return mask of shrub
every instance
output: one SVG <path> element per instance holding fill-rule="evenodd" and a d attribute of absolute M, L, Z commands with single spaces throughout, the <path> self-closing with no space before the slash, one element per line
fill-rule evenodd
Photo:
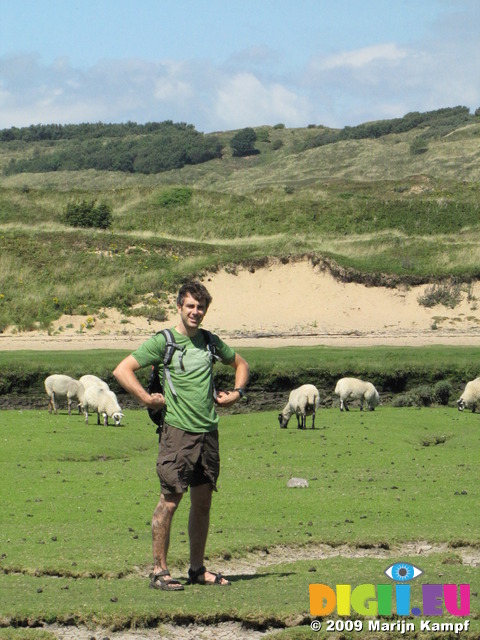
<path fill-rule="evenodd" d="M 436 402 L 437 398 L 436 390 L 433 386 L 426 384 L 415 387 L 407 392 L 394 396 L 392 403 L 392 407 L 410 407 L 414 406 L 423 407 L 427 407 L 432 405 Z"/>
<path fill-rule="evenodd" d="M 112 225 L 112 212 L 110 207 L 103 203 L 95 207 L 95 201 L 90 201 L 84 200 L 80 202 L 72 202 L 67 205 L 63 215 L 63 221 L 68 225 L 74 227 L 83 227 L 107 229 Z"/>
<path fill-rule="evenodd" d="M 257 139 L 257 135 L 254 129 L 250 127 L 247 127 L 238 132 L 230 141 L 230 146 L 232 149 L 233 156 L 239 157 L 243 157 L 243 156 L 256 154 L 259 152 L 253 147 Z"/>
<path fill-rule="evenodd" d="M 131 122 L 124 125 L 105 125 L 101 123 L 94 125 L 42 125 L 0 132 L 0 141 L 19 140 L 26 144 L 38 141 L 49 141 L 49 146 L 38 147 L 33 157 L 26 159 L 11 160 L 5 169 L 5 173 L 10 175 L 23 172 L 72 171 L 90 168 L 105 171 L 139 172 L 148 174 L 161 172 L 191 164 L 202 163 L 212 159 L 221 157 L 221 144 L 217 137 L 212 135 L 207 136 L 196 131 L 193 125 L 166 121 L 162 123 L 148 123 L 142 126 Z M 51 152 L 51 145 L 56 152 Z M 55 144 L 61 140 L 62 145 Z"/>
<path fill-rule="evenodd" d="M 260 129 L 257 133 L 257 140 L 260 142 L 270 143 L 269 131 L 268 129 Z"/>
<path fill-rule="evenodd" d="M 402 393 L 394 396 L 392 400 L 392 407 L 411 407 L 416 405 L 414 397 L 409 393 Z"/>
<path fill-rule="evenodd" d="M 187 205 L 190 201 L 193 195 L 192 189 L 187 187 L 174 187 L 163 190 L 160 194 L 157 201 L 160 206 L 165 207 L 171 207 L 176 206 Z"/>
<path fill-rule="evenodd" d="M 152 321 L 161 322 L 165 322 L 168 318 L 168 312 L 163 306 L 146 305 L 132 310 L 127 310 L 128 315 L 132 317 L 145 317 Z"/>
<path fill-rule="evenodd" d="M 425 384 L 417 387 L 412 390 L 413 396 L 415 400 L 415 404 L 419 406 L 430 406 L 435 403 L 436 396 L 435 391 L 433 387 Z"/>
<path fill-rule="evenodd" d="M 445 406 L 448 405 L 449 400 L 453 390 L 452 386 L 450 382 L 446 380 L 442 380 L 437 382 L 434 388 L 435 397 L 438 403 Z"/>
<path fill-rule="evenodd" d="M 415 137 L 410 146 L 410 153 L 413 155 L 420 155 L 426 153 L 428 149 L 428 145 L 424 137 L 420 136 Z"/>
<path fill-rule="evenodd" d="M 443 283 L 445 284 L 434 284 L 426 288 L 423 294 L 419 295 L 417 299 L 419 304 L 429 308 L 434 306 L 440 304 L 449 308 L 453 308 L 461 302 L 461 286 L 456 284 Z"/>

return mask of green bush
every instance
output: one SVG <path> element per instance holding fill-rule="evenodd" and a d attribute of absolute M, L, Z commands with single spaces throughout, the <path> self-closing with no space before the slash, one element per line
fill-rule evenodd
<path fill-rule="evenodd" d="M 446 380 L 442 380 L 437 382 L 434 388 L 435 397 L 438 403 L 445 406 L 448 405 L 449 400 L 451 395 L 453 391 L 453 388 L 450 382 Z"/>
<path fill-rule="evenodd" d="M 395 395 L 392 400 L 392 407 L 398 408 L 405 407 L 409 407 L 416 406 L 416 402 L 415 399 L 411 393 L 405 392 L 407 393 L 403 393 Z"/>
<path fill-rule="evenodd" d="M 106 229 L 110 227 L 112 223 L 112 212 L 110 207 L 103 203 L 95 207 L 95 201 L 90 201 L 84 200 L 80 202 L 72 202 L 67 205 L 63 215 L 63 219 L 66 224 L 73 227 L 96 228 Z"/>
<path fill-rule="evenodd" d="M 260 142 L 268 143 L 270 142 L 269 131 L 268 129 L 260 129 L 257 133 L 257 140 Z"/>
<path fill-rule="evenodd" d="M 193 194 L 193 189 L 186 187 L 173 187 L 163 190 L 160 194 L 157 201 L 158 204 L 163 207 L 169 207 L 185 205 L 189 203 Z"/>
<path fill-rule="evenodd" d="M 428 148 L 428 144 L 423 136 L 416 136 L 410 145 L 410 153 L 413 155 L 420 155 L 427 152 Z"/>
<path fill-rule="evenodd" d="M 238 132 L 230 141 L 230 147 L 232 148 L 233 156 L 240 157 L 248 155 L 259 154 L 258 150 L 255 149 L 254 145 L 257 139 L 257 135 L 254 129 L 250 127 L 247 127 Z"/>
<path fill-rule="evenodd" d="M 134 317 L 147 317 L 150 321 L 163 322 L 168 320 L 168 313 L 166 309 L 161 306 L 149 305 L 143 305 L 145 306 L 128 311 L 128 315 Z"/>
<path fill-rule="evenodd" d="M 420 385 L 407 392 L 396 395 L 392 400 L 392 407 L 410 407 L 414 406 L 423 407 L 428 407 L 433 405 L 440 398 L 445 399 L 445 388 L 442 392 L 441 382 L 434 386 L 426 384 Z M 437 397 L 437 385 L 441 395 Z M 449 398 L 450 393 L 448 393 Z"/>
<path fill-rule="evenodd" d="M 417 387 L 412 391 L 415 402 L 418 406 L 432 406 L 435 402 L 436 396 L 434 388 L 430 385 L 425 384 Z"/>

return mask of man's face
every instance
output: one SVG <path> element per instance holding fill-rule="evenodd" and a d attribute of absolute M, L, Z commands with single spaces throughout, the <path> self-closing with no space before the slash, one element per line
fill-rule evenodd
<path fill-rule="evenodd" d="M 203 320 L 207 310 L 206 304 L 204 299 L 196 300 L 191 294 L 187 293 L 182 306 L 176 305 L 180 314 L 183 325 L 188 329 L 197 329 Z"/>

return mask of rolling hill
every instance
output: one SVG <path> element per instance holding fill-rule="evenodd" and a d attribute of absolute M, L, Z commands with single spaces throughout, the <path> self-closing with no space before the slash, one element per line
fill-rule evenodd
<path fill-rule="evenodd" d="M 480 117 L 458 107 L 336 130 L 316 125 L 291 130 L 282 125 L 256 128 L 255 152 L 245 157 L 233 156 L 230 142 L 237 131 L 200 135 L 207 149 L 221 148 L 220 156 L 204 161 L 192 152 L 184 166 L 156 173 L 75 168 L 72 158 L 81 149 L 118 149 L 113 143 L 123 142 L 123 148 L 136 149 L 137 141 L 151 150 L 162 143 L 156 131 L 102 127 L 102 136 L 91 138 L 95 126 L 70 125 L 68 138 L 45 139 L 48 127 L 0 131 L 0 328 L 13 325 L 22 330 L 34 327 L 48 328 L 53 320 L 65 313 L 93 313 L 106 306 L 159 320 L 165 316 L 168 294 L 184 278 L 239 264 L 262 265 L 271 257 L 286 259 L 306 255 L 325 262 L 337 277 L 374 284 L 417 283 L 448 279 L 463 283 L 479 278 L 480 256 L 476 236 L 479 220 L 480 166 Z M 91 201 L 105 204 L 112 210 L 112 224 L 107 230 L 68 227 L 63 220 L 68 203 Z M 40 159 L 52 156 L 70 158 L 70 169 L 42 171 Z"/>

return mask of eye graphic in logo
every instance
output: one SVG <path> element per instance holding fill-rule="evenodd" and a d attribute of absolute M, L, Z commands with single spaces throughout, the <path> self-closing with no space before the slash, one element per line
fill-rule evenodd
<path fill-rule="evenodd" d="M 411 564 L 407 563 L 395 563 L 390 566 L 385 570 L 385 574 L 390 578 L 398 582 L 407 582 L 421 575 L 423 571 L 417 567 Z"/>

